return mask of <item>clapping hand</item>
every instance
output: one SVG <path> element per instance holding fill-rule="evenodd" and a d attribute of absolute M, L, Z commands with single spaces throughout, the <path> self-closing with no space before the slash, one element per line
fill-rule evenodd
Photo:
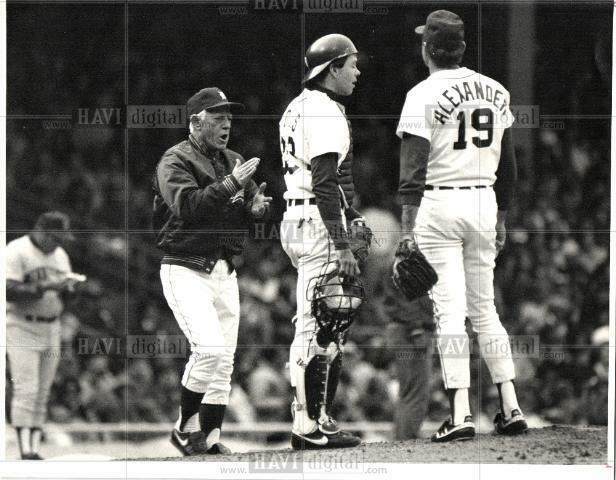
<path fill-rule="evenodd" d="M 267 196 L 266 197 L 264 193 L 267 185 L 264 181 L 259 187 L 258 191 L 253 198 L 251 212 L 253 216 L 258 218 L 263 216 L 269 207 L 270 203 L 274 198 Z"/>
<path fill-rule="evenodd" d="M 236 164 L 232 172 L 233 177 L 234 177 L 243 189 L 255 172 L 260 160 L 259 158 L 255 157 L 242 164 L 239 159 L 236 160 Z"/>

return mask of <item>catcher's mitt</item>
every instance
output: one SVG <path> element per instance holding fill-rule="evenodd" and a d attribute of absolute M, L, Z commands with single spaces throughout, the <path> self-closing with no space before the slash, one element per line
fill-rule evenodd
<path fill-rule="evenodd" d="M 347 229 L 347 232 L 350 248 L 356 259 L 360 264 L 364 262 L 369 255 L 373 234 L 370 228 L 365 223 L 364 219 L 360 217 L 353 220 L 351 222 Z"/>
<path fill-rule="evenodd" d="M 394 265 L 392 280 L 396 288 L 403 292 L 409 300 L 413 300 L 427 294 L 432 287 L 437 283 L 438 277 L 434 269 L 423 254 L 414 241 L 404 240 L 400 242 L 395 254 L 396 258 Z"/>

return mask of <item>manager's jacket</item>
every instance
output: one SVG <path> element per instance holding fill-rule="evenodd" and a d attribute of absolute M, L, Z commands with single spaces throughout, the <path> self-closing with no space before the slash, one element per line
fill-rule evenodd
<path fill-rule="evenodd" d="M 228 149 L 213 152 L 207 151 L 191 134 L 188 139 L 172 147 L 166 151 L 157 165 L 153 183 L 154 195 L 152 225 L 157 234 L 156 244 L 165 254 L 160 263 L 176 264 L 210 273 L 219 259 L 225 259 L 232 269 L 231 257 L 242 253 L 251 224 L 256 220 L 251 213 L 252 201 L 259 187 L 251 179 L 243 189 L 231 173 L 238 158 L 243 164 L 244 160 L 240 154 Z"/>

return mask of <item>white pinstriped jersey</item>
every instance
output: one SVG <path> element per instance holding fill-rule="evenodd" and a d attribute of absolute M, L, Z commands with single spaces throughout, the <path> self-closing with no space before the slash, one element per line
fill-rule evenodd
<path fill-rule="evenodd" d="M 466 67 L 436 71 L 408 92 L 396 133 L 401 139 L 404 132 L 425 138 L 430 141 L 430 152 L 427 167 L 426 184 L 438 186 L 494 185 L 501 152 L 501 142 L 504 130 L 513 124 L 513 116 L 510 110 L 510 93 L 498 82 Z"/>
<path fill-rule="evenodd" d="M 313 198 L 310 163 L 313 158 L 328 153 L 338 153 L 338 166 L 346 156 L 350 145 L 350 134 L 345 116 L 340 106 L 325 93 L 317 90 L 304 89 L 301 94 L 289 104 L 279 124 L 280 132 L 280 143 L 285 181 L 287 189 L 284 195 L 284 199 L 298 199 Z"/>

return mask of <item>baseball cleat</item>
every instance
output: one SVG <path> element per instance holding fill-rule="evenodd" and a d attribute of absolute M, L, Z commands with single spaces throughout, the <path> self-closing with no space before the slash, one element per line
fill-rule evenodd
<path fill-rule="evenodd" d="M 182 432 L 174 428 L 171 435 L 171 442 L 184 456 L 188 456 L 208 453 L 207 438 L 205 434 L 201 431 L 193 432 Z"/>
<path fill-rule="evenodd" d="M 223 455 L 231 454 L 233 452 L 231 450 L 219 441 L 221 432 L 220 428 L 215 428 L 208 434 L 206 439 L 206 443 L 209 447 L 206 452 L 207 454 L 214 455 L 222 454 Z"/>
<path fill-rule="evenodd" d="M 511 411 L 511 417 L 507 420 L 502 413 L 498 412 L 495 417 L 494 422 L 495 429 L 497 433 L 505 435 L 516 435 L 524 432 L 528 430 L 528 426 L 524 416 L 520 410 L 516 409 Z"/>
<path fill-rule="evenodd" d="M 207 454 L 214 455 L 220 454 L 221 455 L 225 455 L 232 454 L 232 451 L 222 443 L 219 442 L 214 444 L 206 451 Z"/>
<path fill-rule="evenodd" d="M 436 433 L 431 438 L 431 442 L 440 442 L 461 441 L 470 440 L 475 437 L 475 427 L 472 416 L 469 415 L 464 418 L 464 422 L 457 425 L 453 425 L 451 417 L 443 423 Z"/>
<path fill-rule="evenodd" d="M 185 456 L 197 455 L 201 454 L 216 455 L 222 454 L 225 455 L 233 453 L 230 449 L 223 444 L 217 441 L 219 437 L 219 431 L 218 429 L 207 437 L 204 432 L 200 431 L 194 432 L 182 432 L 174 428 L 171 437 L 171 443 Z M 214 438 L 215 442 L 211 443 Z M 217 435 L 215 438 L 213 434 Z"/>
<path fill-rule="evenodd" d="M 347 432 L 342 431 L 332 434 L 325 434 L 318 429 L 314 432 L 309 434 L 297 434 L 292 432 L 291 445 L 294 450 L 330 449 L 333 448 L 349 448 L 357 446 L 361 443 L 361 439 L 358 437 Z"/>
<path fill-rule="evenodd" d="M 26 453 L 21 456 L 22 461 L 23 460 L 43 460 L 43 458 L 37 453 Z"/>
<path fill-rule="evenodd" d="M 318 429 L 326 435 L 331 435 L 339 433 L 341 430 L 336 421 L 333 417 L 329 416 L 323 419 L 318 421 Z"/>

